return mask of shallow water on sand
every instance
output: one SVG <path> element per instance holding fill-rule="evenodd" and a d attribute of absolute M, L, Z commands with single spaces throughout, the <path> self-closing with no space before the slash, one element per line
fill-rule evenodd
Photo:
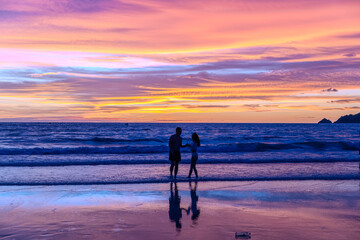
<path fill-rule="evenodd" d="M 145 184 L 102 185 L 82 186 L 4 186 L 0 187 L 0 214 L 7 217 L 0 217 L 0 239 L 169 239 L 235 239 L 235 232 L 250 232 L 253 239 L 356 239 L 360 233 L 360 182 L 353 180 L 345 181 L 324 181 L 216 182 Z"/>
<path fill-rule="evenodd" d="M 163 183 L 173 181 L 169 177 L 169 164 L 153 164 L 140 165 L 101 165 L 79 166 L 36 167 L 0 167 L 0 185 L 70 185 L 101 184 L 154 183 Z M 237 164 L 201 164 L 197 166 L 199 177 L 198 181 L 244 181 L 255 180 L 259 181 L 290 180 L 335 180 L 360 179 L 360 174 L 359 163 L 355 162 L 340 162 L 328 163 L 325 162 L 321 163 L 299 163 Z M 189 164 L 180 163 L 177 181 L 188 181 Z"/>

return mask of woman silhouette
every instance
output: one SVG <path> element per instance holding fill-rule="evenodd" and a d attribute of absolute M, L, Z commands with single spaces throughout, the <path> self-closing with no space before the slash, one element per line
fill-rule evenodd
<path fill-rule="evenodd" d="M 192 136 L 192 142 L 190 146 L 190 149 L 192 153 L 191 162 L 190 170 L 189 171 L 188 178 L 190 178 L 193 170 L 194 170 L 197 179 L 198 177 L 198 173 L 196 167 L 196 163 L 198 159 L 197 147 L 201 146 L 200 145 L 200 140 L 198 135 L 196 134 L 198 133 L 193 133 Z"/>

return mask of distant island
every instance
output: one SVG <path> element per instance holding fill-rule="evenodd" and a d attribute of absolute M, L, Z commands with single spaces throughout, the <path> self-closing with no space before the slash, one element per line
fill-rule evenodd
<path fill-rule="evenodd" d="M 333 123 L 360 123 L 360 113 L 353 115 L 352 114 L 343 116 L 341 117 L 336 121 Z"/>
<path fill-rule="evenodd" d="M 331 121 L 325 118 L 322 119 L 322 120 L 318 122 L 319 124 L 322 123 L 333 123 Z"/>
<path fill-rule="evenodd" d="M 360 113 L 358 113 L 354 115 L 353 114 L 342 116 L 336 121 L 333 123 L 360 123 Z M 331 121 L 325 118 L 318 122 L 319 124 L 322 123 L 332 123 Z"/>

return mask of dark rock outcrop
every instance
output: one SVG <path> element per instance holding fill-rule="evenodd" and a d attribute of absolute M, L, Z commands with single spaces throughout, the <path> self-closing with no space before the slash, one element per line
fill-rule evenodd
<path fill-rule="evenodd" d="M 318 122 L 319 124 L 322 123 L 333 123 L 331 121 L 325 118 L 322 119 L 322 120 Z"/>
<path fill-rule="evenodd" d="M 341 117 L 336 121 L 333 123 L 360 123 L 360 113 L 354 115 L 353 114 L 347 115 Z"/>

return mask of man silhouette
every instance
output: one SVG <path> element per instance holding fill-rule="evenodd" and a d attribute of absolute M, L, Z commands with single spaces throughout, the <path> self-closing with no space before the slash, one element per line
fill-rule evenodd
<path fill-rule="evenodd" d="M 173 169 L 174 171 L 174 178 L 176 178 L 178 170 L 178 165 L 181 160 L 181 154 L 180 149 L 181 147 L 185 147 L 188 145 L 182 145 L 182 139 L 180 136 L 182 132 L 182 128 L 178 127 L 176 129 L 176 134 L 172 135 L 169 140 L 169 159 L 171 163 L 170 170 L 170 176 L 172 179 L 173 175 Z M 174 169 L 175 166 L 175 171 Z"/>

